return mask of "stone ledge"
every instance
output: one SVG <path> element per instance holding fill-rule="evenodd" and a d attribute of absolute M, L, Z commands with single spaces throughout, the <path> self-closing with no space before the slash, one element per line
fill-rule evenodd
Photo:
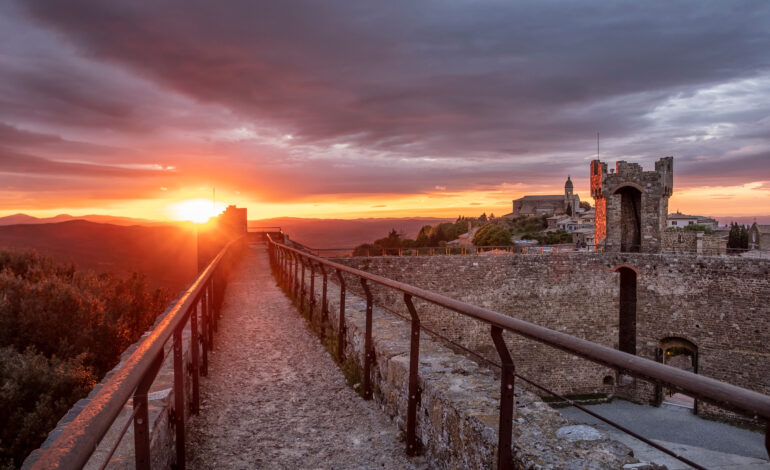
<path fill-rule="evenodd" d="M 151 468 L 171 468 L 176 460 L 174 424 L 170 418 L 174 411 L 173 364 L 172 341 L 169 340 L 164 349 L 164 360 L 148 393 Z M 39 449 L 34 450 L 23 462 L 22 469 L 29 469 L 42 454 L 77 416 L 93 398 L 100 389 L 123 365 L 125 361 L 166 315 L 176 301 L 174 299 L 164 313 L 157 318 L 152 328 L 142 335 L 138 341 L 127 348 L 121 355 L 120 362 L 106 374 L 100 383 L 95 385 L 87 397 L 78 401 L 59 421 Z M 99 469 L 119 436 L 119 432 L 133 411 L 133 402 L 130 398 L 124 405 L 122 409 L 83 468 L 88 469 Z M 133 424 L 131 424 L 123 436 L 118 447 L 109 462 L 109 469 L 135 469 L 134 438 Z M 190 402 L 192 395 L 192 384 L 190 372 L 191 360 L 189 339 L 191 334 L 189 322 L 183 330 L 183 361 L 185 365 L 185 387 L 186 403 Z M 185 412 L 185 424 L 189 419 L 189 407 Z"/>

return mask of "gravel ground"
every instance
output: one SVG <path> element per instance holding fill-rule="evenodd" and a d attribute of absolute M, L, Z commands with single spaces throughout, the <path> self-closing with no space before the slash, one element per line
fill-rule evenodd
<path fill-rule="evenodd" d="M 688 445 L 721 452 L 762 459 L 768 459 L 764 446 L 764 435 L 718 422 L 703 419 L 692 414 L 691 410 L 673 408 L 665 406 L 659 408 L 651 406 L 639 405 L 622 400 L 614 400 L 612 403 L 588 406 L 587 408 L 620 424 L 643 436 L 651 439 Z M 574 408 L 565 408 L 558 411 L 578 422 L 592 424 L 599 429 L 610 430 L 610 426 Z"/>
<path fill-rule="evenodd" d="M 271 276 L 267 254 L 263 244 L 250 247 L 227 289 L 219 330 L 215 337 L 215 349 L 209 359 L 209 376 L 201 379 L 201 413 L 190 421 L 187 447 L 189 468 L 268 469 L 424 469 L 428 467 L 423 458 L 407 458 L 396 426 L 371 402 L 364 401 L 347 384 L 340 370 Z"/>

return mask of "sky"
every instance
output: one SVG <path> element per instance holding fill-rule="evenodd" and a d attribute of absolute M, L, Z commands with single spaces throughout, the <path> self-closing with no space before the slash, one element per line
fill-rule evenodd
<path fill-rule="evenodd" d="M 600 158 L 606 162 L 634 161 L 651 170 L 657 158 L 674 155 L 675 186 L 669 210 L 706 215 L 770 216 L 770 1 L 615 2 L 477 1 L 201 1 L 14 0 L 0 3 L 0 216 L 20 212 L 41 216 L 96 213 L 159 219 L 179 217 L 178 205 L 197 199 L 248 207 L 250 218 L 285 216 L 304 217 L 452 216 L 511 212 L 511 200 L 527 194 L 560 194 L 569 174 L 581 199 L 591 201 L 588 191 L 589 161 L 597 157 L 596 134 L 601 134 Z"/>

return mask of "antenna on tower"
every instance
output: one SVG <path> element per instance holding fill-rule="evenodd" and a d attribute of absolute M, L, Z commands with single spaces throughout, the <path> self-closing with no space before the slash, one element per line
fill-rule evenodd
<path fill-rule="evenodd" d="M 597 160 L 599 160 L 600 152 L 600 135 L 598 131 L 597 133 Z"/>

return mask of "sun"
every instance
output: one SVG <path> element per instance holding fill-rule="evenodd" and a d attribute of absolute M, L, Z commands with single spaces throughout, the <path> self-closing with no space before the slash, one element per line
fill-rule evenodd
<path fill-rule="evenodd" d="M 211 200 L 201 199 L 192 199 L 172 204 L 169 208 L 175 220 L 186 221 L 191 221 L 200 224 L 206 223 L 210 218 L 218 215 L 225 209 L 224 204 L 220 203 L 213 204 Z"/>

